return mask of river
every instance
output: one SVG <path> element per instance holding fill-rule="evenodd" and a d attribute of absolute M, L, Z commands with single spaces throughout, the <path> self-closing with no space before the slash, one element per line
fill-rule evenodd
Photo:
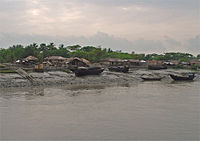
<path fill-rule="evenodd" d="M 8 88 L 0 89 L 0 140 L 80 140 L 160 140 L 200 140 L 200 81 L 194 81 L 192 82 L 143 82 L 132 84 L 116 85 L 112 86 L 98 85 L 79 85 L 55 87 Z"/>

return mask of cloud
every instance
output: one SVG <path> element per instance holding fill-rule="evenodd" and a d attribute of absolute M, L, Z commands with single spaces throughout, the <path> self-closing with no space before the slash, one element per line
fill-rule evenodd
<path fill-rule="evenodd" d="M 198 35 L 194 37 L 189 39 L 188 41 L 187 39 L 187 45 L 186 43 L 187 50 L 195 53 L 196 54 L 200 54 L 200 35 Z"/>
<path fill-rule="evenodd" d="M 5 48 L 6 47 L 11 46 L 15 44 L 20 44 L 25 45 L 33 43 L 33 42 L 38 43 L 48 43 L 53 42 L 57 44 L 61 44 L 70 45 L 79 44 L 83 46 L 89 45 L 96 46 L 101 46 L 104 48 L 111 48 L 114 50 L 120 50 L 128 52 L 137 51 L 135 52 L 146 53 L 154 53 L 152 52 L 162 53 L 166 50 L 165 49 L 162 44 L 161 41 L 147 40 L 142 39 L 136 40 L 132 42 L 125 39 L 106 34 L 106 33 L 99 32 L 94 35 L 89 37 L 79 36 L 58 37 L 54 36 L 42 36 L 36 35 L 38 36 L 31 35 L 27 35 L 11 34 L 1 33 L 0 36 L 0 46 Z"/>
<path fill-rule="evenodd" d="M 187 52 L 196 55 L 200 53 L 200 35 L 197 35 L 194 37 L 189 38 L 184 41 L 178 41 L 172 37 L 166 36 L 161 40 L 156 40 L 138 39 L 131 41 L 124 38 L 118 37 L 101 32 L 97 32 L 96 34 L 89 36 L 49 36 L 39 35 L 17 34 L 12 34 L 4 33 L 0 32 L 0 48 L 6 48 L 13 45 L 20 44 L 25 45 L 23 46 L 30 44 L 34 42 L 39 44 L 42 43 L 49 43 L 54 42 L 56 45 L 63 44 L 66 46 L 78 44 L 82 46 L 88 46 L 86 45 L 96 46 L 100 46 L 103 48 L 110 48 L 114 50 L 121 50 L 126 52 L 130 52 L 134 51 L 137 53 L 155 53 L 176 52 Z"/>
<path fill-rule="evenodd" d="M 198 0 L 147 0 L 86 0 L 57 0 L 59 1 L 51 0 L 1 0 L 0 3 L 0 32 L 24 34 L 57 35 L 61 36 L 66 35 L 92 35 L 99 31 L 105 32 L 111 34 L 118 36 L 121 36 L 129 40 L 141 38 L 155 39 L 160 38 L 164 35 L 177 36 L 182 36 L 186 33 L 192 35 L 197 34 L 196 28 L 198 27 L 197 21 L 198 7 Z"/>
<path fill-rule="evenodd" d="M 148 52 L 163 52 L 171 50 L 182 51 L 188 50 L 194 52 L 198 48 L 188 46 L 194 46 L 196 39 L 192 40 L 194 36 L 199 34 L 198 27 L 199 29 L 199 0 L 119 0 L 0 0 L 0 46 L 6 47 L 13 44 L 20 43 L 25 44 L 35 42 L 51 42 L 71 44 L 81 43 L 85 45 L 89 44 L 94 45 L 100 45 L 118 50 Z"/>
<path fill-rule="evenodd" d="M 173 46 L 181 46 L 183 44 L 181 42 L 177 41 L 174 39 L 170 37 L 166 36 L 164 36 L 165 40 L 164 41 L 170 45 Z"/>

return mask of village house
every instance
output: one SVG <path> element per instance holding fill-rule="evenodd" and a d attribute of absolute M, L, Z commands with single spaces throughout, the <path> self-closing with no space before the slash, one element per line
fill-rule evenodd
<path fill-rule="evenodd" d="M 83 58 L 74 57 L 72 58 L 66 58 L 59 56 L 50 56 L 45 58 L 43 63 L 35 66 L 35 70 L 37 71 L 41 71 L 43 70 L 45 71 L 52 70 L 50 71 L 55 70 L 61 70 L 68 69 L 73 70 L 79 67 L 88 67 L 90 66 L 90 62 L 87 60 Z"/>
<path fill-rule="evenodd" d="M 200 67 L 200 59 L 194 59 L 190 61 L 191 66 L 192 65 L 196 65 L 199 69 Z"/>
<path fill-rule="evenodd" d="M 142 67 L 146 66 L 146 61 L 142 60 L 130 59 L 128 59 L 128 65 L 130 68 L 133 67 Z"/>
<path fill-rule="evenodd" d="M 74 69 L 78 68 L 79 67 L 89 67 L 91 65 L 89 61 L 83 58 L 73 57 L 71 58 L 66 58 L 65 63 L 67 64 L 68 68 L 73 70 Z"/>
<path fill-rule="evenodd" d="M 51 56 L 47 57 L 44 59 L 45 63 L 46 64 L 58 67 L 61 67 L 66 65 L 65 62 L 66 62 L 66 58 L 59 56 Z"/>
<path fill-rule="evenodd" d="M 172 67 L 178 65 L 179 63 L 179 61 L 177 60 L 171 60 L 163 62 L 163 64 L 169 66 L 169 67 L 172 66 Z"/>
<path fill-rule="evenodd" d="M 21 61 L 16 61 L 16 63 L 21 63 L 25 65 L 32 65 L 37 63 L 39 59 L 33 56 L 29 56 L 25 58 Z"/>
<path fill-rule="evenodd" d="M 124 60 L 115 58 L 103 58 L 105 59 L 101 59 L 99 63 L 103 66 L 107 66 L 105 67 L 112 66 L 124 66 L 128 65 L 128 60 Z"/>
<path fill-rule="evenodd" d="M 149 67 L 149 65 L 154 66 L 159 65 L 163 65 L 163 61 L 157 60 L 147 60 L 146 62 Z"/>
<path fill-rule="evenodd" d="M 165 62 L 158 60 L 148 60 L 147 62 L 147 66 L 149 70 L 154 70 L 167 69 L 167 65 L 163 63 Z"/>
<path fill-rule="evenodd" d="M 172 65 L 176 65 L 175 66 L 179 64 L 179 61 L 177 60 L 171 60 L 169 61 Z"/>

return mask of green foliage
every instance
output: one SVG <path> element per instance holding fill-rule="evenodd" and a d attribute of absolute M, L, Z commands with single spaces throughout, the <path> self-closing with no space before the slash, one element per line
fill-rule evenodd
<path fill-rule="evenodd" d="M 184 69 L 184 66 L 181 64 L 179 64 L 173 67 L 175 69 Z"/>
<path fill-rule="evenodd" d="M 0 70 L 0 73 L 16 73 L 16 71 L 14 70 Z"/>
<path fill-rule="evenodd" d="M 190 60 L 195 58 L 192 54 L 186 53 L 182 53 L 176 52 L 178 53 L 172 52 L 168 53 L 165 53 L 163 56 L 162 54 L 160 55 L 153 53 L 155 54 L 149 54 L 145 56 L 145 60 L 161 60 L 165 61 L 174 60 L 179 60 L 179 62 L 183 61 L 185 62 L 189 62 Z"/>
<path fill-rule="evenodd" d="M 196 64 L 195 64 L 191 66 L 192 71 L 193 70 L 197 70 L 198 69 L 198 65 Z"/>
<path fill-rule="evenodd" d="M 166 53 L 165 56 L 165 60 L 182 60 L 187 62 L 190 61 L 190 60 L 195 58 L 192 54 L 186 53 L 181 53 L 177 52 L 179 53 Z"/>
<path fill-rule="evenodd" d="M 60 46 L 61 47 L 57 48 L 54 43 L 47 44 L 47 45 L 43 43 L 38 46 L 36 43 L 34 43 L 29 45 L 25 47 L 24 47 L 21 45 L 12 45 L 14 46 L 7 48 L 9 49 L 0 49 L 0 63 L 14 62 L 19 59 L 22 59 L 28 56 L 34 56 L 38 58 L 41 63 L 45 57 L 50 56 L 56 56 L 69 57 L 69 52 L 66 46 L 65 48 L 64 45 L 60 45 Z"/>
<path fill-rule="evenodd" d="M 199 55 L 198 53 L 197 58 L 200 59 L 200 54 Z"/>
<path fill-rule="evenodd" d="M 148 55 L 142 54 L 137 54 L 133 51 L 132 53 L 125 53 L 121 51 L 114 51 L 109 48 L 108 49 L 99 47 L 89 46 L 82 47 L 79 45 L 68 46 L 66 47 L 62 44 L 60 44 L 58 48 L 54 43 L 50 43 L 48 44 L 42 43 L 39 45 L 35 43 L 29 45 L 24 47 L 21 45 L 12 45 L 14 46 L 7 48 L 9 49 L 0 49 L 0 63 L 2 63 L 13 62 L 19 59 L 22 59 L 28 56 L 34 56 L 38 58 L 41 63 L 45 57 L 52 56 L 73 57 L 77 57 L 84 58 L 92 62 L 97 62 L 102 59 L 105 58 L 111 58 L 128 59 L 149 60 L 161 60 L 165 61 L 172 60 L 177 60 L 180 62 L 189 62 L 190 60 L 195 58 L 192 54 L 175 52 L 171 52 L 163 54 L 146 54 Z M 200 59 L 200 54 L 195 57 Z"/>
<path fill-rule="evenodd" d="M 5 66 L 0 64 L 0 68 L 5 68 Z"/>
<path fill-rule="evenodd" d="M 9 49 L 0 49 L 0 61 L 1 63 L 12 62 L 24 57 L 25 51 L 25 50 L 22 45 L 12 45 L 14 46 L 7 48 Z"/>
<path fill-rule="evenodd" d="M 67 48 L 72 51 L 75 51 L 80 49 L 82 47 L 79 45 L 75 45 L 71 46 L 68 46 Z"/>

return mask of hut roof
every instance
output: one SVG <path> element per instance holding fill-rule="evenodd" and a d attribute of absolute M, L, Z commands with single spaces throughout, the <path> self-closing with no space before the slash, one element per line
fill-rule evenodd
<path fill-rule="evenodd" d="M 179 64 L 179 61 L 177 60 L 170 60 L 168 61 L 175 64 Z"/>
<path fill-rule="evenodd" d="M 90 62 L 87 60 L 83 58 L 73 57 L 71 58 L 66 58 L 66 62 L 68 62 L 68 63 L 74 60 L 77 60 L 82 62 L 88 65 L 90 65 Z"/>
<path fill-rule="evenodd" d="M 200 63 L 200 59 L 194 59 L 189 62 L 193 63 Z"/>
<path fill-rule="evenodd" d="M 194 59 L 189 62 L 192 64 L 198 64 L 196 65 L 200 66 L 200 59 Z"/>
<path fill-rule="evenodd" d="M 48 57 L 47 57 L 43 60 L 65 60 L 67 59 L 61 56 L 50 56 Z"/>
<path fill-rule="evenodd" d="M 48 61 L 42 63 L 45 64 L 52 65 L 52 63 Z"/>
<path fill-rule="evenodd" d="M 163 65 L 165 63 L 163 61 L 157 60 L 148 60 L 146 61 L 147 65 Z"/>
<path fill-rule="evenodd" d="M 37 61 L 39 59 L 33 56 L 29 56 L 23 59 L 26 61 Z"/>

